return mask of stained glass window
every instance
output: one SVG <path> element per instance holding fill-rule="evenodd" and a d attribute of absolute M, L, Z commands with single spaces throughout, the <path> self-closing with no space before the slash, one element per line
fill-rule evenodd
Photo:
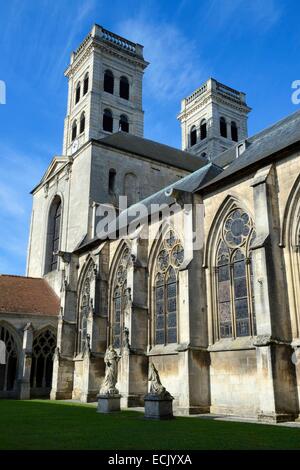
<path fill-rule="evenodd" d="M 121 347 L 121 322 L 122 300 L 122 294 L 121 290 L 118 286 L 115 290 L 114 299 L 114 312 L 113 333 L 113 345 L 116 349 Z"/>
<path fill-rule="evenodd" d="M 167 302 L 166 315 L 167 343 L 177 343 L 177 321 L 176 317 L 177 307 L 177 280 L 175 271 L 173 267 L 169 267 L 167 274 L 166 292 Z"/>
<path fill-rule="evenodd" d="M 252 221 L 248 214 L 241 209 L 237 208 L 228 215 L 224 223 L 221 237 L 218 247 L 216 263 L 216 291 L 218 310 L 219 338 L 248 336 L 256 334 L 253 286 L 253 274 L 252 259 L 250 249 L 255 237 L 255 232 Z"/>
<path fill-rule="evenodd" d="M 218 256 L 218 291 L 219 313 L 220 335 L 222 337 L 232 337 L 232 324 L 230 302 L 230 280 L 229 257 L 229 251 L 224 242 L 221 242 L 219 249 Z"/>
<path fill-rule="evenodd" d="M 61 200 L 57 195 L 53 201 L 50 208 L 49 214 L 48 225 L 47 244 L 46 248 L 45 271 L 46 273 L 50 271 L 56 270 L 58 265 L 58 253 L 60 246 L 61 221 L 62 217 L 62 209 Z"/>
<path fill-rule="evenodd" d="M 130 251 L 128 247 L 126 247 L 121 255 L 119 263 L 117 267 L 114 281 L 114 285 L 112 303 L 111 332 L 112 343 L 115 348 L 121 348 L 123 343 L 124 317 L 124 313 L 126 305 L 128 299 L 127 294 L 127 278 L 128 266 L 130 259 Z"/>
<path fill-rule="evenodd" d="M 177 343 L 178 339 L 177 328 L 177 313 L 178 307 L 177 303 L 178 279 L 178 269 L 182 264 L 184 260 L 184 250 L 174 231 L 170 230 L 162 243 L 157 257 L 156 266 L 156 273 L 154 283 L 154 308 L 155 312 L 154 319 L 154 336 L 156 344 L 164 344 Z"/>
<path fill-rule="evenodd" d="M 86 271 L 82 285 L 80 296 L 79 312 L 78 319 L 78 328 L 77 351 L 79 353 L 83 353 L 85 349 L 86 345 L 87 337 L 87 328 L 89 311 L 91 304 L 90 289 L 91 291 L 91 279 L 94 273 L 94 263 L 91 261 Z"/>
<path fill-rule="evenodd" d="M 156 277 L 155 288 L 156 317 L 155 321 L 156 323 L 156 344 L 164 344 L 165 338 L 165 332 L 164 334 L 165 326 L 165 310 L 164 287 L 164 276 L 159 272 Z"/>
<path fill-rule="evenodd" d="M 54 218 L 54 234 L 52 244 L 53 242 L 52 250 L 53 248 L 52 263 L 52 270 L 56 269 L 57 263 L 57 254 L 59 246 L 60 229 L 61 209 L 61 204 L 59 204 L 56 209 L 55 215 Z"/>

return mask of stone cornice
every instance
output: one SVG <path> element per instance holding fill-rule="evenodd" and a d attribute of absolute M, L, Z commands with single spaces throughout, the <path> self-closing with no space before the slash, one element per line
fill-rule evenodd
<path fill-rule="evenodd" d="M 291 341 L 288 341 L 273 337 L 273 336 L 266 334 L 264 335 L 260 335 L 256 336 L 253 342 L 253 345 L 256 347 L 261 347 L 268 346 L 273 344 L 280 345 L 291 345 Z"/>
<path fill-rule="evenodd" d="M 181 120 L 185 120 L 192 115 L 205 106 L 209 103 L 213 103 L 213 102 L 229 106 L 235 110 L 241 113 L 247 114 L 252 110 L 246 104 L 234 99 L 227 96 L 224 96 L 218 93 L 214 92 L 205 92 L 197 101 L 193 102 L 186 107 L 182 112 L 178 114 L 177 119 Z"/>
<path fill-rule="evenodd" d="M 97 37 L 93 38 L 90 36 L 83 45 L 82 49 L 77 53 L 73 61 L 65 71 L 65 76 L 69 78 L 73 76 L 84 61 L 88 58 L 91 53 L 97 49 L 119 58 L 127 62 L 139 67 L 143 70 L 150 64 L 141 57 L 139 57 L 132 53 L 128 52 L 124 52 L 122 49 L 115 45 L 106 43 Z"/>

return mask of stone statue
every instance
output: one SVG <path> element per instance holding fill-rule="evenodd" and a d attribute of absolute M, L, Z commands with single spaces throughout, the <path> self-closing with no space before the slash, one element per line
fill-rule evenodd
<path fill-rule="evenodd" d="M 117 382 L 118 372 L 118 362 L 120 358 L 117 353 L 111 344 L 106 351 L 104 358 L 105 366 L 106 364 L 105 375 L 104 380 L 100 390 L 100 395 L 118 395 L 119 393 L 115 386 Z"/>
<path fill-rule="evenodd" d="M 128 350 L 130 350 L 129 335 L 129 329 L 126 327 L 124 327 L 124 332 L 123 347 Z"/>
<path fill-rule="evenodd" d="M 86 334 L 84 341 L 83 347 L 83 351 L 82 352 L 84 356 L 85 354 L 90 355 L 91 353 L 91 339 L 89 334 Z"/>
<path fill-rule="evenodd" d="M 158 396 L 162 398 L 171 398 L 170 394 L 161 383 L 160 378 L 158 372 L 153 363 L 151 363 L 150 370 L 149 378 L 150 384 L 150 394 Z"/>

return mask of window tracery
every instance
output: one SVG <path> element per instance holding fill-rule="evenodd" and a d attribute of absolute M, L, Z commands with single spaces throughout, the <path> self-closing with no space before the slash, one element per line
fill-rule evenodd
<path fill-rule="evenodd" d="M 180 241 L 173 230 L 169 230 L 161 245 L 156 261 L 156 266 L 154 280 L 154 338 L 156 344 L 164 344 L 177 343 L 178 339 L 177 325 L 178 307 L 178 303 L 177 299 L 178 293 L 178 268 L 182 265 L 184 258 L 184 250 Z"/>
<path fill-rule="evenodd" d="M 256 334 L 254 303 L 253 288 L 253 273 L 252 260 L 250 248 L 255 238 L 255 231 L 252 220 L 246 212 L 239 208 L 236 208 L 228 214 L 225 220 L 218 246 L 216 260 L 216 282 L 217 290 L 216 295 L 217 301 L 219 338 L 247 336 Z"/>

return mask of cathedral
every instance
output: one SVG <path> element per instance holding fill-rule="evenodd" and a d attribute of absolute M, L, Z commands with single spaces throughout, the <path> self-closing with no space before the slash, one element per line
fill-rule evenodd
<path fill-rule="evenodd" d="M 174 410 L 177 415 L 206 413 L 249 417 L 268 422 L 290 421 L 299 418 L 300 376 L 300 111 L 248 138 L 247 117 L 250 111 L 245 94 L 210 78 L 189 96 L 182 100 L 179 115 L 182 137 L 181 151 L 143 137 L 144 117 L 142 98 L 143 74 L 149 63 L 144 59 L 143 47 L 95 24 L 77 50 L 73 52 L 65 75 L 69 81 L 62 154 L 54 156 L 42 178 L 32 191 L 33 203 L 28 247 L 26 276 L 0 275 L 0 345 L 6 352 L 0 356 L 0 397 L 28 399 L 34 397 L 95 401 L 104 377 L 104 357 L 106 349 L 112 344 L 118 355 L 118 387 L 123 408 L 141 406 L 149 385 L 149 368 L 154 364 L 164 385 L 174 398 Z"/>

